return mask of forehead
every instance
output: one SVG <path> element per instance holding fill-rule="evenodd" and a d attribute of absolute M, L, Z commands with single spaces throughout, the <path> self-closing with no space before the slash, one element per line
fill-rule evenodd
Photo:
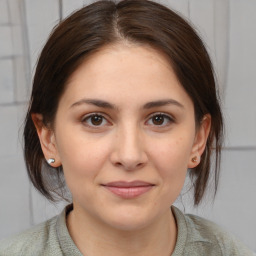
<path fill-rule="evenodd" d="M 165 98 L 166 94 L 177 98 L 181 98 L 187 95 L 177 78 L 168 59 L 164 54 L 149 46 L 129 44 L 112 44 L 104 47 L 84 60 L 83 62 L 71 76 L 67 84 L 64 96 L 70 100 L 74 100 L 82 96 L 106 98 L 106 100 L 116 100 L 123 97 L 123 100 L 138 95 L 149 101 L 155 99 L 149 99 L 153 97 Z"/>
<path fill-rule="evenodd" d="M 150 68 L 155 67 L 160 65 L 173 72 L 171 62 L 169 58 L 166 54 L 159 50 L 146 44 L 132 43 L 126 41 L 122 41 L 106 45 L 89 54 L 89 56 L 86 56 L 83 61 L 68 79 L 68 83 L 69 82 L 75 79 L 78 71 L 86 66 L 86 70 L 93 72 L 97 72 L 97 74 L 107 74 L 106 71 L 110 71 L 111 66 L 107 64 L 119 64 L 112 67 L 115 68 L 121 67 L 120 64 L 125 65 L 130 68 L 126 70 L 125 74 L 134 71 L 132 67 L 139 62 L 140 68 L 146 70 L 146 68 Z M 133 62 L 134 61 L 133 65 L 129 67 L 129 65 L 131 62 L 131 58 Z"/>

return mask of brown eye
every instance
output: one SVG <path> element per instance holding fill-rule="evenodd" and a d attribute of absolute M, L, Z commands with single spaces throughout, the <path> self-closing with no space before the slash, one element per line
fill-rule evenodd
<path fill-rule="evenodd" d="M 103 121 L 103 117 L 98 115 L 95 115 L 91 117 L 91 123 L 96 126 L 97 126 L 101 125 Z"/>
<path fill-rule="evenodd" d="M 107 121 L 105 117 L 99 114 L 92 114 L 90 115 L 85 117 L 82 121 L 86 126 L 93 127 L 99 127 L 103 126 L 107 124 Z"/>
<path fill-rule="evenodd" d="M 154 114 L 156 115 L 151 116 L 147 122 L 148 125 L 154 126 L 158 126 L 162 127 L 167 126 L 171 123 L 174 122 L 173 118 L 166 114 L 162 114 L 160 113 L 158 114 Z"/>
<path fill-rule="evenodd" d="M 153 124 L 156 125 L 162 125 L 164 123 L 165 119 L 166 118 L 162 115 L 156 115 L 158 116 L 154 116 L 152 119 Z"/>

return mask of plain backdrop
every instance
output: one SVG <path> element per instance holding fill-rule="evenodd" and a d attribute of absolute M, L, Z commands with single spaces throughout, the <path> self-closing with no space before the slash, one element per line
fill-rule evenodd
<path fill-rule="evenodd" d="M 221 169 L 221 175 L 219 191 L 214 202 L 208 196 L 199 208 L 193 209 L 191 202 L 191 196 L 183 191 L 183 196 L 178 199 L 176 205 L 186 212 L 191 212 L 213 220 L 233 233 L 252 249 L 256 252 L 256 169 L 255 165 L 256 153 L 256 48 L 256 0 L 170 0 L 160 2 L 174 9 L 192 22 L 206 43 L 214 64 L 219 82 L 226 125 L 226 137 Z M 78 8 L 93 1 L 72 0 L 0 0 L 0 239 L 28 228 L 60 212 L 65 203 L 52 205 L 39 195 L 29 183 L 24 165 L 22 149 L 22 126 L 31 87 L 31 82 L 37 57 L 51 30 L 59 21 Z"/>

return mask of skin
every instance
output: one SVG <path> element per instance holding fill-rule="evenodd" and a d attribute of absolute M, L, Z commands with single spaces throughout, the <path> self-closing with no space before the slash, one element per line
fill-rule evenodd
<path fill-rule="evenodd" d="M 177 234 L 175 219 L 170 208 L 180 193 L 185 180 L 188 168 L 193 168 L 199 164 L 200 157 L 204 150 L 210 127 L 210 116 L 206 115 L 200 126 L 196 128 L 193 102 L 178 81 L 174 72 L 165 56 L 150 47 L 121 43 L 105 47 L 87 59 L 73 74 L 69 80 L 65 91 L 60 100 L 53 129 L 42 126 L 42 116 L 38 114 L 33 114 L 33 119 L 37 129 L 43 151 L 46 159 L 55 158 L 54 167 L 62 165 L 67 184 L 72 194 L 74 209 L 68 216 L 67 221 L 68 229 L 72 238 L 77 246 L 84 255 L 103 255 L 107 250 L 109 255 L 170 255 L 174 250 Z M 133 181 L 135 180 L 145 181 L 153 185 L 148 192 L 133 198 L 122 198 L 111 192 L 103 185 L 115 181 Z M 92 119 L 91 114 L 99 114 L 100 118 Z M 161 101 L 166 104 L 148 104 Z M 108 103 L 99 105 L 99 100 Z M 191 161 L 196 156 L 197 162 Z"/>

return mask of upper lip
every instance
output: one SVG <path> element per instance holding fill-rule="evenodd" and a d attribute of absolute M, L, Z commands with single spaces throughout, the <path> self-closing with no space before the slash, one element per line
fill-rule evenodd
<path fill-rule="evenodd" d="M 104 184 L 103 185 L 103 186 L 116 187 L 124 188 L 135 187 L 151 186 L 155 185 L 153 184 L 148 182 L 136 180 L 134 181 L 129 182 L 125 181 L 115 181 Z"/>

